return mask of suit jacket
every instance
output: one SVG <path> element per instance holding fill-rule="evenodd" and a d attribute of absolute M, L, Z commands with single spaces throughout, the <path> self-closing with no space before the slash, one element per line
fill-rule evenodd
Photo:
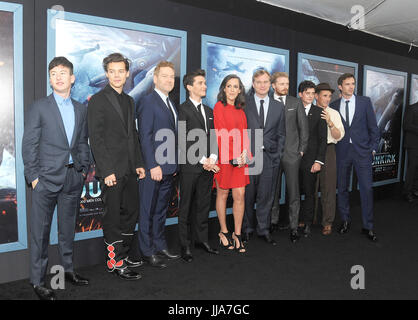
<path fill-rule="evenodd" d="M 404 147 L 407 148 L 413 148 L 417 149 L 418 147 L 418 103 L 415 103 L 415 104 L 408 106 L 405 114 L 404 121 L 403 125 L 405 133 L 405 140 Z"/>
<path fill-rule="evenodd" d="M 208 132 L 206 132 L 205 124 L 193 103 L 188 98 L 184 103 L 180 105 L 178 110 L 179 128 L 179 132 L 183 131 L 183 126 L 185 126 L 185 132 L 186 136 L 183 136 L 179 133 L 179 139 L 178 143 L 180 152 L 179 156 L 180 172 L 191 172 L 198 173 L 203 171 L 203 165 L 199 162 L 203 156 L 208 157 L 212 154 L 218 155 L 217 137 L 214 131 L 214 125 L 213 110 L 209 107 L 203 104 L 202 106 L 205 113 Z M 205 139 L 194 137 L 194 141 L 188 141 L 187 136 L 191 130 L 195 130 L 196 129 L 200 129 L 202 133 L 205 132 Z M 194 154 L 196 157 L 197 163 L 193 163 L 187 158 L 187 154 L 191 147 L 193 147 Z M 199 147 L 200 154 L 197 153 L 198 149 L 194 150 L 198 145 Z M 180 123 L 180 121 L 184 121 L 186 123 Z"/>
<path fill-rule="evenodd" d="M 319 107 L 312 104 L 309 112 L 307 118 L 308 118 L 309 132 L 308 146 L 306 152 L 303 156 L 301 166 L 305 168 L 309 168 L 313 165 L 315 161 L 319 161 L 325 164 L 325 157 L 327 146 L 327 128 L 326 121 L 321 118 L 322 108 Z"/>
<path fill-rule="evenodd" d="M 72 140 L 69 145 L 62 118 L 53 94 L 35 102 L 30 106 L 26 117 L 22 147 L 25 177 L 29 184 L 38 178 L 49 191 L 56 192 L 60 190 L 65 182 L 66 174 L 66 166 L 69 161 L 70 153 L 73 160 L 75 169 L 80 172 L 87 173 L 89 169 L 89 154 L 87 120 L 87 108 L 73 99 L 72 103 L 74 107 L 75 123 Z"/>
<path fill-rule="evenodd" d="M 160 166 L 164 175 L 174 174 L 178 170 L 177 161 L 177 125 L 173 119 L 172 115 L 166 104 L 154 89 L 151 93 L 143 97 L 139 102 L 136 109 L 136 113 L 138 122 L 138 132 L 144 156 L 145 164 L 145 168 L 149 170 L 154 168 Z M 170 103 L 174 106 L 174 104 L 170 99 Z M 178 117 L 177 111 L 175 110 L 177 117 Z"/>
<path fill-rule="evenodd" d="M 380 135 L 377 125 L 375 113 L 371 101 L 369 97 L 360 96 L 356 96 L 355 114 L 349 127 L 341 114 L 340 115 L 345 129 L 345 135 L 342 140 L 337 143 L 336 146 L 337 162 L 345 157 L 349 151 L 350 138 L 354 149 L 361 158 L 371 157 L 373 151 L 377 151 Z M 341 98 L 329 104 L 331 107 L 339 112 L 340 108 Z"/>
<path fill-rule="evenodd" d="M 307 149 L 308 145 L 309 131 L 308 119 L 307 119 L 302 101 L 299 99 L 291 96 L 287 96 L 285 106 L 286 138 L 283 157 L 287 162 L 299 160 L 300 156 L 300 152 L 305 153 Z"/>
<path fill-rule="evenodd" d="M 119 102 L 110 85 L 107 85 L 104 89 L 92 96 L 88 105 L 88 124 L 91 148 L 96 165 L 96 176 L 103 179 L 112 174 L 115 174 L 117 179 L 127 174 L 131 174 L 136 173 L 136 168 L 144 168 L 144 163 L 138 138 L 135 124 L 134 111 L 134 100 L 129 96 L 131 108 L 128 109 L 128 124 L 125 120 Z"/>
<path fill-rule="evenodd" d="M 283 103 L 277 101 L 270 97 L 266 120 L 263 133 L 263 167 L 276 167 L 280 165 L 280 159 L 283 153 L 286 135 L 285 114 Z M 254 95 L 247 96 L 246 103 L 245 112 L 247 119 L 247 125 L 251 135 L 251 152 L 254 157 L 256 155 L 255 150 L 256 146 L 255 141 L 255 129 L 261 129 L 262 127 L 256 105 Z"/>

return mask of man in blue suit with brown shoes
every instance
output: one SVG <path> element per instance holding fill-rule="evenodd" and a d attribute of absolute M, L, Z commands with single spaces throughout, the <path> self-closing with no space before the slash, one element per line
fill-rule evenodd
<path fill-rule="evenodd" d="M 338 87 L 341 92 L 341 98 L 333 102 L 330 106 L 340 113 L 343 123 L 345 131 L 345 135 L 343 139 L 336 144 L 337 170 L 338 204 L 338 208 L 343 222 L 339 230 L 340 235 L 349 232 L 351 222 L 348 189 L 350 181 L 350 175 L 352 167 L 355 169 L 359 184 L 360 192 L 363 226 L 362 233 L 366 235 L 368 239 L 374 242 L 378 240 L 374 231 L 373 216 L 373 192 L 372 185 L 373 181 L 372 166 L 373 158 L 378 146 L 380 136 L 373 107 L 369 97 L 358 96 L 354 94 L 356 83 L 354 75 L 347 73 L 341 76 L 338 80 Z"/>
<path fill-rule="evenodd" d="M 65 271 L 65 280 L 75 285 L 86 285 L 90 282 L 74 272 L 73 265 L 73 246 L 76 218 L 80 204 L 80 198 L 84 182 L 89 166 L 89 153 L 87 123 L 87 108 L 71 98 L 71 87 L 75 80 L 72 63 L 64 57 L 56 57 L 49 63 L 49 72 L 50 84 L 53 89 L 53 94 L 45 98 L 36 101 L 30 106 L 26 117 L 22 147 L 25 176 L 27 181 L 32 186 L 32 196 L 30 226 L 31 233 L 30 260 L 30 281 L 38 297 L 42 300 L 55 300 L 56 296 L 53 291 L 47 288 L 45 283 L 48 263 L 48 248 L 51 223 L 55 207 L 57 206 L 58 224 L 58 244 L 62 265 Z"/>

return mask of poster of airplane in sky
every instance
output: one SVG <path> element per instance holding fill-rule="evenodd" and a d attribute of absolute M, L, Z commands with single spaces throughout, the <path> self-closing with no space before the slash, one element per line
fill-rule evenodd
<path fill-rule="evenodd" d="M 56 55 L 66 57 L 73 62 L 76 81 L 72 91 L 72 97 L 79 102 L 86 104 L 91 96 L 102 89 L 108 83 L 102 65 L 103 58 L 112 53 L 119 52 L 131 60 L 130 76 L 124 88 L 125 92 L 132 96 L 136 102 L 153 89 L 153 72 L 158 62 L 165 60 L 173 62 L 176 69 L 176 75 L 180 75 L 180 62 L 181 38 L 152 33 L 100 25 L 83 23 L 60 19 L 56 19 Z M 179 77 L 177 77 L 176 88 L 173 93 L 175 102 L 179 103 Z"/>
<path fill-rule="evenodd" d="M 357 79 L 357 72 L 358 64 L 324 57 L 310 55 L 302 53 L 298 53 L 298 87 L 301 82 L 306 80 L 311 81 L 317 85 L 320 83 L 327 83 L 335 90 L 331 101 L 337 100 L 340 96 L 340 92 L 338 88 L 338 78 L 345 73 L 352 73 Z"/>
<path fill-rule="evenodd" d="M 202 46 L 202 67 L 206 69 L 206 79 L 208 88 L 207 90 L 206 103 L 213 108 L 216 103 L 220 85 L 223 79 L 230 74 L 235 74 L 239 76 L 245 87 L 246 93 L 250 92 L 252 88 L 252 77 L 254 72 L 259 69 L 265 69 L 271 73 L 278 72 L 288 72 L 288 65 L 287 51 L 280 49 L 242 42 L 207 36 L 204 36 Z"/>

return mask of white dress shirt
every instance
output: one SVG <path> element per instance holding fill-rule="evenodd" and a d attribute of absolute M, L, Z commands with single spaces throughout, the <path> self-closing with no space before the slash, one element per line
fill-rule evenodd
<path fill-rule="evenodd" d="M 201 113 L 203 117 L 205 124 L 205 130 L 207 134 L 207 123 L 206 114 L 204 111 L 204 107 L 202 101 L 198 102 L 189 97 L 189 99 L 195 107 L 198 113 L 199 111 L 200 110 L 196 107 L 200 104 L 201 104 L 201 108 L 202 112 Z M 209 158 L 214 160 L 216 163 L 217 159 L 217 155 L 213 154 L 211 154 Z M 207 159 L 204 155 L 201 160 L 199 162 L 203 165 L 204 165 Z"/>

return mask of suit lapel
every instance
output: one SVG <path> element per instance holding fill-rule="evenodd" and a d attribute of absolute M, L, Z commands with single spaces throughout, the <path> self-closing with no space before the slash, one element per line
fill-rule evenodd
<path fill-rule="evenodd" d="M 357 97 L 358 96 L 355 96 L 354 113 L 352 120 L 350 124 L 350 128 L 353 125 L 358 117 L 359 111 L 359 103 L 358 103 L 359 101 Z"/>
<path fill-rule="evenodd" d="M 260 117 L 258 112 L 257 109 L 255 101 L 254 95 L 252 95 L 250 100 L 249 107 L 250 112 L 252 112 L 255 119 L 256 119 L 259 126 L 260 127 L 262 127 L 262 125 L 260 121 Z"/>
<path fill-rule="evenodd" d="M 170 120 L 174 127 L 176 127 L 175 120 L 172 115 L 170 110 L 169 110 L 167 105 L 165 101 L 163 101 L 163 100 L 158 93 L 154 90 L 154 95 L 157 100 L 160 107 L 161 108 L 163 109 L 163 112 L 167 114 Z M 174 111 L 176 114 L 176 116 L 178 116 L 176 111 L 174 107 L 173 106 Z M 171 104 L 172 104 L 171 100 L 169 99 Z"/>
<path fill-rule="evenodd" d="M 127 125 L 125 122 L 120 105 L 116 97 L 112 92 L 106 91 L 105 92 L 105 96 L 107 97 L 115 111 L 117 112 L 121 120 L 125 127 L 127 127 Z"/>
<path fill-rule="evenodd" d="M 72 98 L 72 102 L 74 111 L 75 118 L 74 127 L 71 144 L 70 147 L 72 148 L 74 145 L 76 137 L 76 134 L 80 125 L 81 115 L 80 116 L 80 111 L 78 107 L 76 107 L 76 103 Z"/>
<path fill-rule="evenodd" d="M 60 110 L 59 109 L 54 97 L 52 93 L 49 97 L 49 101 L 51 106 L 51 111 L 54 116 L 57 120 L 57 122 L 60 128 L 67 146 L 69 145 L 68 142 L 68 138 L 66 134 L 64 125 Z"/>
<path fill-rule="evenodd" d="M 267 129 L 272 120 L 274 119 L 273 114 L 277 110 L 274 110 L 274 106 L 272 106 L 272 99 L 269 99 L 269 104 L 268 109 L 267 116 L 264 128 Z"/>
<path fill-rule="evenodd" d="M 193 111 L 191 111 L 194 116 L 198 121 L 201 125 L 201 128 L 206 130 L 205 127 L 204 118 L 203 120 L 203 115 L 199 115 L 199 113 L 197 109 L 194 105 L 189 99 L 188 102 L 189 108 Z M 202 103 L 201 107 L 204 110 L 203 104 Z M 205 114 L 206 116 L 206 111 Z M 207 116 L 206 117 L 207 119 Z"/>

